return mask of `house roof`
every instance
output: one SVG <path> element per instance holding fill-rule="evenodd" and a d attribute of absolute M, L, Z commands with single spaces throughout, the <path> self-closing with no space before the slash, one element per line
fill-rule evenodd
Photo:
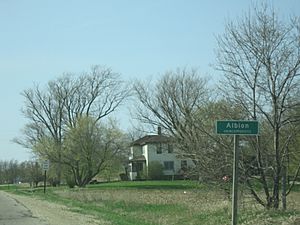
<path fill-rule="evenodd" d="M 133 146 L 138 145 L 142 146 L 143 145 L 151 143 L 166 143 L 171 141 L 171 138 L 163 135 L 147 135 L 133 142 L 132 143 L 131 145 Z"/>

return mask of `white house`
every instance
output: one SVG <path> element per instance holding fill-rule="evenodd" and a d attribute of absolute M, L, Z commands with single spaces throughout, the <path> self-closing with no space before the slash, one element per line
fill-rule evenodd
<path fill-rule="evenodd" d="M 192 160 L 187 158 L 183 159 L 178 157 L 178 154 L 175 153 L 173 144 L 172 143 L 172 139 L 168 137 L 161 134 L 159 129 L 159 133 L 156 135 L 148 135 L 141 138 L 133 142 L 130 148 L 129 165 L 128 172 L 130 180 L 136 180 L 141 173 L 147 171 L 150 162 L 156 161 L 161 163 L 164 168 L 163 174 L 171 176 L 176 175 L 181 175 L 187 168 L 195 166 Z"/>

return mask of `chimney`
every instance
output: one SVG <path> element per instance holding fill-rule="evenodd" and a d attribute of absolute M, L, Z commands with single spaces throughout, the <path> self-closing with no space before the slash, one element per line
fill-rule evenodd
<path fill-rule="evenodd" d="M 158 126 L 158 135 L 162 135 L 161 128 L 162 127 Z"/>

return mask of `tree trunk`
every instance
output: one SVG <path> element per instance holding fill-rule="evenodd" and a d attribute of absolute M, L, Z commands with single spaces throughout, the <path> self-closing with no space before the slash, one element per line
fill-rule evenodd
<path fill-rule="evenodd" d="M 286 181 L 287 181 L 286 177 L 287 173 L 286 175 L 287 169 L 286 171 L 286 167 L 285 164 L 282 168 L 282 204 L 283 210 L 286 210 L 287 208 L 286 193 Z"/>
<path fill-rule="evenodd" d="M 59 187 L 61 183 L 62 171 L 62 159 L 61 152 L 62 148 L 61 150 L 61 146 L 60 144 L 59 155 L 59 160 L 58 165 L 57 178 L 58 176 L 57 180 L 58 178 L 57 183 L 57 184 Z"/>
<path fill-rule="evenodd" d="M 257 159 L 258 169 L 260 174 L 261 180 L 266 197 L 266 199 L 267 203 L 264 205 L 267 209 L 271 207 L 272 202 L 272 198 L 270 196 L 269 188 L 267 182 L 265 174 L 264 167 L 262 161 L 261 151 L 260 144 L 260 136 L 256 136 L 256 147 Z M 255 197 L 256 201 L 258 198 Z M 262 203 L 258 201 L 261 205 Z"/>
<path fill-rule="evenodd" d="M 273 194 L 273 207 L 274 209 L 278 209 L 279 207 L 279 203 L 280 199 L 279 198 L 280 184 L 281 168 L 281 164 L 279 146 L 279 128 L 277 123 L 274 129 L 274 142 L 275 160 L 275 173 L 274 177 Z M 274 120 L 274 124 L 277 118 L 277 114 L 275 112 Z"/>

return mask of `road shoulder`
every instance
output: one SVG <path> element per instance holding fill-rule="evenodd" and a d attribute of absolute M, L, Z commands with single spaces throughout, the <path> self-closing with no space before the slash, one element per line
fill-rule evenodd
<path fill-rule="evenodd" d="M 73 212 L 71 212 L 69 208 L 63 205 L 50 202 L 26 196 L 17 195 L 9 193 L 5 193 L 12 198 L 19 202 L 31 211 L 32 215 L 45 221 L 50 225 L 80 225 L 84 224 L 91 225 L 102 225 L 111 224 L 108 222 L 99 220 L 89 215 L 85 215 Z"/>

